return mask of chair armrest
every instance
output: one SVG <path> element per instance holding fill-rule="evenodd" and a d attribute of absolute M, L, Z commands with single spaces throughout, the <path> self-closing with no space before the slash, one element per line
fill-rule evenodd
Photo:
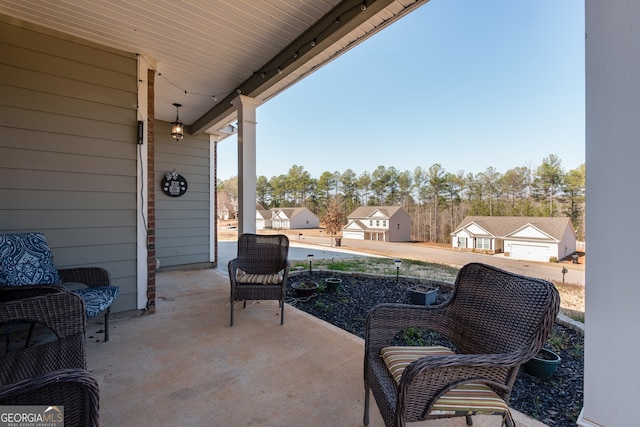
<path fill-rule="evenodd" d="M 64 369 L 49 372 L 38 376 L 14 383 L 0 386 L 0 405 L 48 405 L 55 404 L 64 407 L 64 425 L 93 426 L 98 426 L 99 410 L 99 387 L 97 382 L 85 369 Z"/>
<path fill-rule="evenodd" d="M 1 288 L 0 293 L 0 323 L 7 323 L 24 321 L 31 322 L 36 321 L 51 329 L 59 338 L 79 334 L 84 334 L 86 328 L 85 305 L 82 298 L 60 286 L 52 285 L 31 285 L 17 288 Z M 11 298 L 4 298 L 3 294 L 9 294 Z"/>
<path fill-rule="evenodd" d="M 286 286 L 287 281 L 290 268 L 290 263 L 288 259 L 286 257 L 283 262 L 283 268 L 282 266 L 283 276 L 283 286 Z"/>
<path fill-rule="evenodd" d="M 111 282 L 109 273 L 106 269 L 98 267 L 85 267 L 79 268 L 62 269 L 58 270 L 60 276 L 63 284 L 68 283 L 82 283 L 89 287 L 108 286 Z"/>
<path fill-rule="evenodd" d="M 230 260 L 228 264 L 228 272 L 232 287 L 236 285 L 237 285 L 237 281 L 236 274 L 238 268 L 242 268 L 242 260 L 239 258 L 235 258 L 231 260 Z"/>

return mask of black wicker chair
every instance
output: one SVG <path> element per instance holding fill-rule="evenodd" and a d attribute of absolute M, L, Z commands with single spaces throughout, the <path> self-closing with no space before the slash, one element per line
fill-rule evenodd
<path fill-rule="evenodd" d="M 86 319 L 84 302 L 80 296 L 59 285 L 34 285 L 36 286 L 0 287 L 0 327 L 5 348 L 0 357 L 0 405 L 37 405 L 64 406 L 64 426 L 98 426 L 99 392 L 97 383 L 86 370 L 86 356 L 85 347 Z M 40 334 L 40 338 L 30 339 L 35 325 L 39 325 L 36 332 Z"/>
<path fill-rule="evenodd" d="M 246 300 L 278 300 L 281 308 L 281 326 L 284 320 L 284 304 L 289 268 L 288 253 L 289 241 L 286 235 L 269 235 L 243 234 L 239 236 L 237 257 L 231 260 L 228 265 L 231 287 L 230 291 L 231 313 L 230 325 L 233 326 L 234 318 L 234 305 L 236 301 L 243 301 L 246 308 Z"/>
<path fill-rule="evenodd" d="M 502 415 L 505 424 L 514 425 L 508 407 L 509 396 L 521 364 L 533 357 L 543 346 L 554 324 L 559 308 L 559 293 L 548 281 L 513 274 L 487 265 L 472 263 L 463 267 L 457 276 L 453 293 L 449 300 L 438 306 L 419 306 L 396 304 L 382 304 L 373 308 L 368 315 L 365 332 L 364 382 L 365 388 L 364 424 L 368 426 L 370 390 L 373 394 L 386 426 L 404 426 L 406 422 L 461 416 L 467 416 L 467 424 L 472 425 L 471 416 L 478 413 Z M 450 341 L 455 351 L 442 347 L 392 347 L 392 342 L 399 332 L 411 326 L 436 331 Z M 470 394 L 482 395 L 492 404 L 475 406 L 468 400 L 461 403 L 455 399 L 468 398 Z"/>
<path fill-rule="evenodd" d="M 0 386 L 0 405 L 42 405 L 64 407 L 64 426 L 71 427 L 99 426 L 99 387 L 95 379 L 86 371 L 82 369 L 66 369 L 46 373 L 37 377 L 31 378 L 15 383 Z"/>
<path fill-rule="evenodd" d="M 85 302 L 86 315 L 90 320 L 104 312 L 104 324 L 105 342 L 109 340 L 109 317 L 111 305 L 120 293 L 119 287 L 111 284 L 110 275 L 106 269 L 98 267 L 93 267 L 58 269 L 54 267 L 52 254 L 45 236 L 39 232 L 28 232 L 30 233 L 0 234 L 0 287 L 18 287 L 27 285 L 60 284 L 67 286 L 80 296 Z"/>

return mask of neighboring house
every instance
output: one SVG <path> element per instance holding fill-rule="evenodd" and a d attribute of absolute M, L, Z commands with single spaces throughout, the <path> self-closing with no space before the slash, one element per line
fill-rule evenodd
<path fill-rule="evenodd" d="M 300 229 L 319 228 L 319 217 L 305 207 L 302 208 L 290 208 L 272 209 L 271 227 L 275 229 Z"/>
<path fill-rule="evenodd" d="M 256 229 L 258 230 L 263 229 L 267 229 L 272 227 L 272 214 L 271 210 L 264 208 L 261 204 L 256 204 Z"/>
<path fill-rule="evenodd" d="M 451 234 L 453 247 L 462 250 L 478 251 L 490 254 L 504 253 L 504 255 L 519 259 L 546 262 L 553 258 L 560 260 L 572 255 L 576 250 L 576 236 L 570 219 L 566 217 L 511 217 L 489 216 L 467 216 Z"/>
<path fill-rule="evenodd" d="M 361 206 L 355 210 L 347 217 L 348 222 L 343 228 L 343 238 L 352 239 L 397 242 L 411 241 L 411 220 L 407 212 L 400 206 Z"/>
<path fill-rule="evenodd" d="M 238 207 L 238 202 L 230 197 L 227 192 L 223 191 L 217 192 L 217 209 L 218 219 L 223 220 L 237 219 Z"/>

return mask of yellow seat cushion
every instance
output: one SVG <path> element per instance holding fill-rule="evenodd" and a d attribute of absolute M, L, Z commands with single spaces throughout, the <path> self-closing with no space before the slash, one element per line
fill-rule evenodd
<path fill-rule="evenodd" d="M 489 387 L 479 383 L 468 383 L 459 386 L 447 392 L 436 401 L 430 415 L 473 415 L 477 414 L 510 416 L 510 412 L 506 402 Z M 382 349 L 381 355 L 387 368 L 398 385 L 403 372 L 409 364 L 418 359 L 427 356 L 456 354 L 449 349 L 441 346 L 423 347 L 401 346 L 390 346 Z"/>
<path fill-rule="evenodd" d="M 241 269 L 237 269 L 236 278 L 237 282 L 247 284 L 278 284 L 282 283 L 283 279 L 283 275 L 281 273 L 265 274 L 255 274 L 247 273 Z"/>

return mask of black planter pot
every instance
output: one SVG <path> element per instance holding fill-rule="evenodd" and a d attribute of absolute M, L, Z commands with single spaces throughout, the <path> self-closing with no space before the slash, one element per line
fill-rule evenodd
<path fill-rule="evenodd" d="M 325 278 L 325 283 L 327 288 L 330 292 L 334 292 L 339 290 L 341 286 L 342 282 L 342 278 L 329 277 L 331 278 Z"/>
<path fill-rule="evenodd" d="M 318 284 L 314 282 L 308 281 L 303 281 L 299 282 L 292 283 L 292 288 L 295 292 L 298 297 L 308 297 L 314 294 L 318 288 Z"/>
<path fill-rule="evenodd" d="M 552 376 L 555 372 L 561 360 L 560 356 L 548 349 L 542 349 L 536 356 L 521 366 L 525 372 L 531 375 L 543 378 Z"/>
<path fill-rule="evenodd" d="M 416 285 L 418 286 L 409 287 L 407 290 L 411 303 L 417 305 L 429 305 L 434 303 L 436 299 L 438 293 L 438 289 L 427 285 Z"/>

